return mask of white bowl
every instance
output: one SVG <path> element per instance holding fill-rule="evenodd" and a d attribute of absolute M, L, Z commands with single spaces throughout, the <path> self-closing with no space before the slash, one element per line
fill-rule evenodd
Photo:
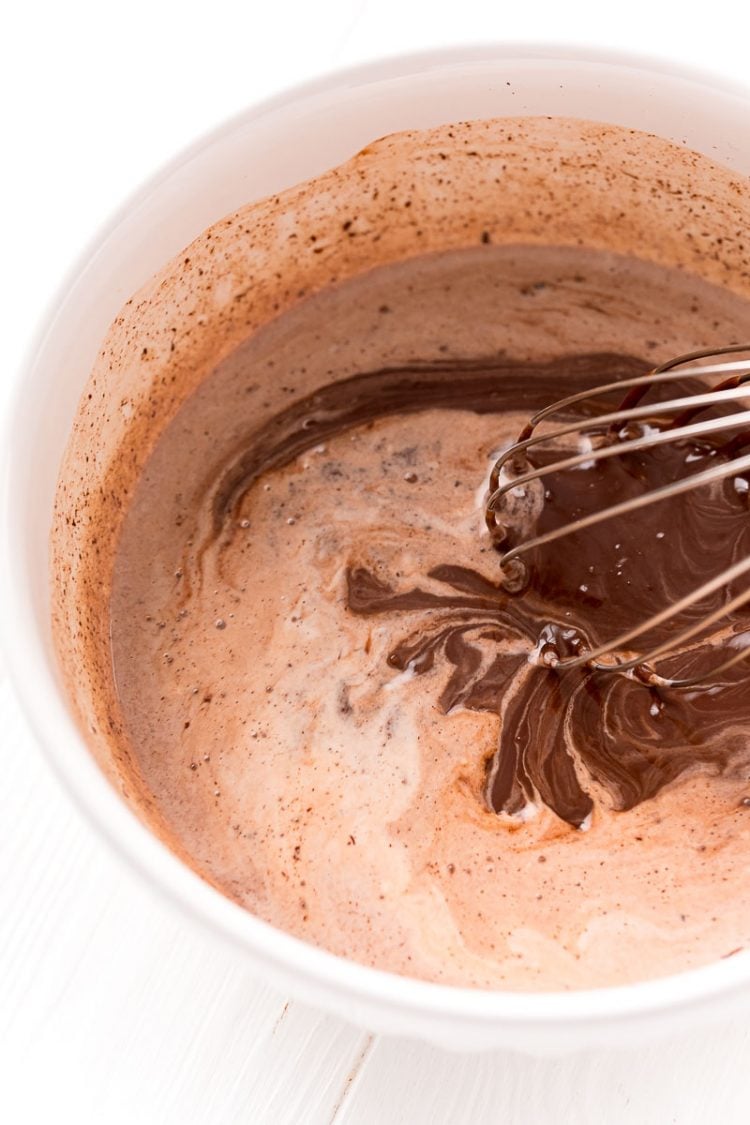
<path fill-rule="evenodd" d="M 131 199 L 80 259 L 45 319 L 11 400 L 2 450 L 4 460 L 2 621 L 8 667 L 29 722 L 55 771 L 99 833 L 157 889 L 214 936 L 237 945 L 262 975 L 282 989 L 377 1031 L 418 1037 L 461 1051 L 505 1046 L 537 1052 L 575 1049 L 592 1044 L 642 1042 L 644 1036 L 750 1009 L 750 952 L 673 977 L 622 987 L 559 993 L 517 993 L 451 988 L 376 971 L 332 955 L 278 931 L 227 900 L 173 856 L 125 806 L 95 764 L 71 714 L 55 660 L 49 623 L 48 540 L 56 478 L 77 403 L 107 328 L 127 297 L 212 222 L 243 204 L 302 181 L 338 163 L 384 133 L 464 119 L 526 114 L 582 117 L 649 131 L 699 150 L 742 174 L 750 173 L 750 92 L 706 75 L 632 56 L 538 45 L 513 45 L 442 51 L 366 65 L 307 84 L 248 111 L 211 133 L 168 165 Z"/>

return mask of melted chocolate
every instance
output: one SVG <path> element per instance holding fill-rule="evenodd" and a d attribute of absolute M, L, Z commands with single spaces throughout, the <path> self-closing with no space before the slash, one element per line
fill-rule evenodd
<path fill-rule="evenodd" d="M 384 417 L 436 409 L 466 409 L 481 414 L 499 413 L 512 409 L 538 410 L 559 396 L 561 377 L 575 390 L 596 387 L 605 371 L 612 379 L 640 375 L 649 368 L 646 363 L 632 357 L 605 353 L 570 356 L 546 363 L 523 363 L 502 357 L 422 363 L 359 374 L 322 387 L 309 396 L 301 398 L 244 441 L 229 459 L 229 466 L 216 491 L 212 507 L 214 531 L 219 532 L 227 513 L 260 474 L 284 467 L 301 454 L 344 430 Z"/>
<path fill-rule="evenodd" d="M 744 663 L 699 690 L 661 692 L 636 680 L 579 670 L 560 674 L 530 662 L 530 654 L 552 644 L 561 654 L 615 636 L 676 599 L 750 551 L 747 492 L 731 478 L 718 487 L 691 493 L 646 509 L 627 521 L 605 522 L 530 557 L 530 583 L 521 595 L 509 595 L 501 586 L 499 566 L 483 574 L 451 562 L 424 575 L 432 588 L 399 589 L 392 580 L 349 560 L 345 603 L 352 614 L 413 616 L 415 623 L 387 659 L 392 668 L 422 676 L 441 662 L 450 670 L 437 702 L 445 714 L 458 707 L 503 716 L 496 748 L 476 747 L 486 761 L 485 799 L 495 812 L 516 815 L 540 800 L 570 825 L 584 826 L 598 796 L 606 796 L 614 809 L 628 810 L 693 768 L 725 771 L 743 747 L 750 710 Z M 289 464 L 298 454 L 345 430 L 388 415 L 457 407 L 479 413 L 532 412 L 559 396 L 561 381 L 570 392 L 643 372 L 648 364 L 629 355 L 570 355 L 545 364 L 526 364 L 501 358 L 421 364 L 366 373 L 323 388 L 277 416 L 231 462 L 213 498 L 213 526 L 216 534 L 252 482 L 265 472 Z M 671 445 L 600 462 L 594 470 L 570 470 L 545 479 L 546 495 L 533 530 L 539 533 L 702 468 L 734 450 L 723 437 L 723 445 Z M 721 603 L 721 592 L 648 638 L 653 644 Z M 706 645 L 693 649 L 679 667 L 709 673 L 717 654 Z"/>

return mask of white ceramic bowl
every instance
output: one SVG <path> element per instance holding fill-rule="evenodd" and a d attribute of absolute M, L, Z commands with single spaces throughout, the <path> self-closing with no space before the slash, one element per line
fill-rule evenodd
<path fill-rule="evenodd" d="M 46 318 L 12 397 L 2 448 L 4 462 L 2 619 L 8 666 L 29 722 L 55 771 L 99 832 L 162 893 L 217 937 L 240 947 L 259 972 L 282 989 L 380 1032 L 417 1036 L 461 1051 L 506 1046 L 537 1052 L 573 1049 L 598 1043 L 642 1042 L 645 1035 L 750 1010 L 750 952 L 680 975 L 632 986 L 552 994 L 528 994 L 459 989 L 402 978 L 341 959 L 275 930 L 219 895 L 162 846 L 124 805 L 96 767 L 70 713 L 55 661 L 49 626 L 48 541 L 55 482 L 76 406 L 103 336 L 125 299 L 209 224 L 243 204 L 302 181 L 338 163 L 384 133 L 463 119 L 525 114 L 577 116 L 645 130 L 688 145 L 744 174 L 750 173 L 750 92 L 706 75 L 635 57 L 564 48 L 514 45 L 443 51 L 367 65 L 310 83 L 248 111 L 207 136 L 154 177 L 97 237 L 71 274 Z"/>

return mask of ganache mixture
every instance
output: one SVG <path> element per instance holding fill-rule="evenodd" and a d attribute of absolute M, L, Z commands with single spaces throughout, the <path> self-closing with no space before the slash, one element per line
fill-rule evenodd
<path fill-rule="evenodd" d="M 118 691 L 139 764 L 184 850 L 204 876 L 262 917 L 326 947 L 381 967 L 452 983 L 524 988 L 622 982 L 727 955 L 750 939 L 750 912 L 741 905 L 750 843 L 750 701 L 744 664 L 691 691 L 663 692 L 635 680 L 580 671 L 558 675 L 533 659 L 544 644 L 605 640 L 668 604 L 750 551 L 747 475 L 651 507 L 626 522 L 606 522 L 537 554 L 524 592 L 508 595 L 482 515 L 489 468 L 534 411 L 569 392 L 641 373 L 668 355 L 704 343 L 698 323 L 723 343 L 750 333 L 748 304 L 704 283 L 614 255 L 537 248 L 489 255 L 446 254 L 377 273 L 308 302 L 226 364 L 184 407 L 153 453 L 121 538 L 112 603 L 113 658 Z M 542 532 L 725 457 L 718 441 L 667 446 L 548 477 L 533 519 Z M 471 349 L 472 330 L 509 289 L 529 309 L 527 349 Z M 258 372 L 269 369 L 290 403 L 254 424 L 252 407 L 264 394 Z M 535 343 L 539 310 L 567 327 Z M 710 665 L 712 653 L 699 645 L 688 659 L 691 672 Z"/>

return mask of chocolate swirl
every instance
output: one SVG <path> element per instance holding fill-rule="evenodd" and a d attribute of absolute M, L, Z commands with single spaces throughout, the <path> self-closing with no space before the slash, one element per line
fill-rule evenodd
<path fill-rule="evenodd" d="M 447 561 L 424 575 L 429 587 L 402 588 L 352 559 L 347 569 L 346 606 L 356 615 L 402 615 L 415 621 L 387 658 L 391 668 L 420 676 L 443 664 L 449 671 L 436 703 L 445 714 L 459 707 L 501 716 L 497 746 L 476 748 L 486 761 L 485 800 L 495 812 L 517 816 L 540 801 L 571 825 L 585 826 L 597 800 L 604 797 L 615 810 L 630 809 L 689 771 L 727 772 L 742 749 L 750 711 L 744 663 L 700 691 L 664 693 L 633 680 L 579 671 L 559 675 L 528 660 L 535 648 L 597 642 L 613 636 L 672 602 L 750 550 L 747 488 L 731 478 L 718 487 L 688 494 L 638 513 L 638 519 L 601 524 L 531 557 L 531 584 L 521 596 L 509 596 L 500 585 L 498 572 L 485 574 Z M 523 409 L 531 413 L 558 395 L 562 379 L 571 392 L 644 371 L 647 365 L 636 357 L 590 354 L 563 357 L 546 364 L 519 363 L 504 357 L 414 365 L 365 373 L 322 388 L 272 419 L 229 463 L 212 497 L 213 537 L 230 522 L 245 492 L 262 474 L 291 463 L 302 452 L 346 430 L 389 415 L 458 407 L 483 414 Z M 571 470 L 549 477 L 535 530 L 542 533 L 604 506 L 695 471 L 727 449 L 705 443 L 698 445 L 676 444 L 601 462 L 594 472 Z M 687 655 L 693 669 L 709 671 L 716 653 L 700 645 Z M 684 615 L 681 626 L 721 604 L 722 592 Z M 674 621 L 652 635 L 657 642 L 676 627 Z M 747 614 L 729 622 L 739 628 Z"/>

